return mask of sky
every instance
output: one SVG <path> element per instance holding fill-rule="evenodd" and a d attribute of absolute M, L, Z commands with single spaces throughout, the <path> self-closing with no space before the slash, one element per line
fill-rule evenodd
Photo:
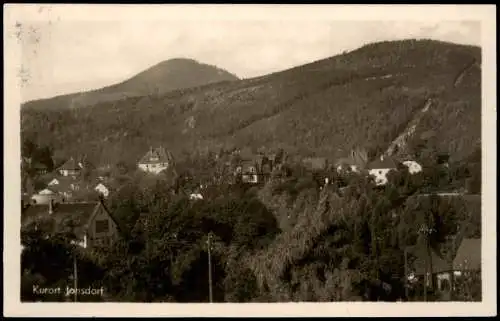
<path fill-rule="evenodd" d="M 189 58 L 225 69 L 241 78 L 255 77 L 297 66 L 357 48 L 371 42 L 412 38 L 427 38 L 481 46 L 481 25 L 478 21 L 453 18 L 438 18 L 423 20 L 391 20 L 383 16 L 374 16 L 370 19 L 344 19 L 331 10 L 331 18 L 323 14 L 328 10 L 317 11 L 317 15 L 291 10 L 286 16 L 271 8 L 264 9 L 266 14 L 242 15 L 238 18 L 233 8 L 234 16 L 203 12 L 196 14 L 166 6 L 157 6 L 152 14 L 151 7 L 148 12 L 150 19 L 138 19 L 139 12 L 131 18 L 130 11 L 95 9 L 90 13 L 77 15 L 76 10 L 56 10 L 50 7 L 39 8 L 37 19 L 26 19 L 15 26 L 21 48 L 21 60 L 19 74 L 22 81 L 21 99 L 25 101 L 98 88 L 120 82 L 162 61 L 174 58 Z"/>

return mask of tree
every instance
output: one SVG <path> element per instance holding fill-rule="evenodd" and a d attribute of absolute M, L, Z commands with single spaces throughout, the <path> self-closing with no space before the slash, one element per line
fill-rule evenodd
<path fill-rule="evenodd" d="M 52 156 L 52 151 L 50 147 L 46 146 L 45 146 L 35 150 L 33 157 L 33 163 L 37 162 L 46 166 L 48 171 L 52 171 L 54 166 Z"/>
<path fill-rule="evenodd" d="M 37 146 L 31 139 L 27 138 L 23 140 L 23 142 L 21 152 L 22 156 L 27 157 L 32 157 L 37 149 Z"/>

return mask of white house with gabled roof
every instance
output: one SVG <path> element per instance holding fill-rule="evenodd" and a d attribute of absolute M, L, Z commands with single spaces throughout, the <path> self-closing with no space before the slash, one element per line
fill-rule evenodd
<path fill-rule="evenodd" d="M 390 171 L 398 169 L 396 163 L 393 159 L 389 157 L 384 157 L 383 155 L 377 159 L 372 162 L 367 166 L 368 172 L 371 175 L 375 178 L 375 182 L 377 186 L 385 185 L 388 181 L 387 175 Z"/>
<path fill-rule="evenodd" d="M 108 187 L 105 187 L 107 186 L 100 182 L 94 187 L 94 190 L 100 194 L 105 198 L 107 198 L 108 197 L 110 192 Z"/>
<path fill-rule="evenodd" d="M 422 171 L 422 167 L 418 162 L 411 160 L 406 160 L 408 161 L 403 161 L 403 163 L 402 164 L 408 168 L 410 174 L 414 174 L 418 173 Z"/>
<path fill-rule="evenodd" d="M 172 163 L 172 159 L 173 159 L 171 154 L 165 151 L 164 147 L 161 147 L 154 149 L 151 147 L 149 151 L 142 157 L 138 163 L 138 168 L 146 172 L 157 174 L 168 168 Z"/>

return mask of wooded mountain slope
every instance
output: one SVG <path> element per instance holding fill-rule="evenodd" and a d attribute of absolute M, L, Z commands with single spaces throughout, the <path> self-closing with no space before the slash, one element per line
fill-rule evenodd
<path fill-rule="evenodd" d="M 284 71 L 252 79 L 213 84 L 206 86 L 99 103 L 86 108 L 47 110 L 24 108 L 21 117 L 23 138 L 32 138 L 40 145 L 47 144 L 66 156 L 84 153 L 95 162 L 114 163 L 121 160 L 133 164 L 152 146 L 162 145 L 178 157 L 185 152 L 204 151 L 235 147 L 270 148 L 281 147 L 290 153 L 336 158 L 345 156 L 351 148 L 362 147 L 374 153 L 385 150 L 422 108 L 430 97 L 434 103 L 419 123 L 413 136 L 437 136 L 437 150 L 451 154 L 451 159 L 464 159 L 481 144 L 481 48 L 428 40 L 407 40 L 370 44 L 350 52 Z M 129 83 L 130 88 L 140 90 Z"/>
<path fill-rule="evenodd" d="M 194 87 L 221 82 L 238 80 L 238 77 L 222 69 L 209 65 L 201 63 L 191 59 L 176 58 L 161 62 L 147 69 L 126 81 L 99 89 L 86 92 L 64 95 L 53 98 L 27 102 L 23 107 L 33 109 L 50 109 L 73 108 L 89 106 L 108 101 L 109 102 L 134 97 L 149 95 L 158 95 L 175 90 Z"/>

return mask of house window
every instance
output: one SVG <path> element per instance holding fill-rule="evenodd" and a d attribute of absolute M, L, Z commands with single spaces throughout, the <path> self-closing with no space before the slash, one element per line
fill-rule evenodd
<path fill-rule="evenodd" d="M 108 239 L 104 237 L 103 237 L 96 239 L 97 241 L 97 245 L 102 247 L 103 246 L 107 246 L 108 244 Z"/>
<path fill-rule="evenodd" d="M 99 247 L 103 245 L 102 238 L 97 238 L 95 239 L 94 240 L 93 245 L 97 247 Z"/>
<path fill-rule="evenodd" d="M 96 220 L 95 225 L 95 231 L 96 233 L 100 233 L 107 232 L 109 229 L 109 221 L 107 220 Z"/>
<path fill-rule="evenodd" d="M 441 281 L 441 285 L 440 290 L 444 292 L 450 291 L 451 287 L 450 282 L 446 279 L 445 279 Z"/>

